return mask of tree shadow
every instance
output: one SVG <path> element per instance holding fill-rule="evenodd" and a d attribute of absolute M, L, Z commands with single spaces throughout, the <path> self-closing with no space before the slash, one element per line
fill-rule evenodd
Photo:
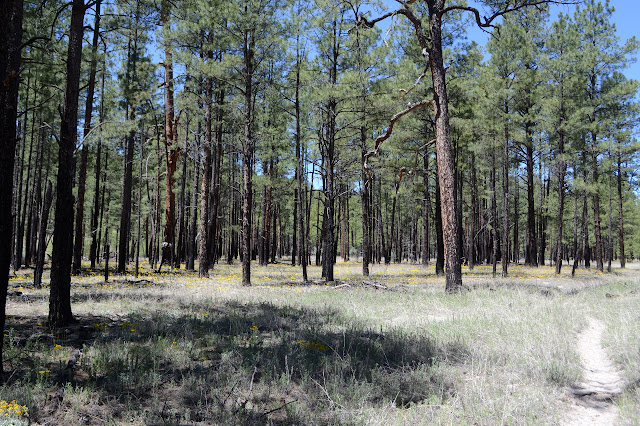
<path fill-rule="evenodd" d="M 12 354 L 27 349 L 10 364 L 14 369 L 10 385 L 44 383 L 54 388 L 80 388 L 99 395 L 100 405 L 109 404 L 116 419 L 125 408 L 146 414 L 145 422 L 177 424 L 195 422 L 226 424 L 331 424 L 356 421 L 356 409 L 392 405 L 401 408 L 426 400 L 440 403 L 455 391 L 438 367 L 439 363 L 457 363 L 469 358 L 469 349 L 459 344 L 437 343 L 427 334 L 375 329 L 353 320 L 332 308 L 317 309 L 231 301 L 226 302 L 205 302 L 180 306 L 174 311 L 149 314 L 133 314 L 125 317 L 79 316 L 77 324 L 52 334 L 38 324 L 45 324 L 45 318 L 25 317 L 9 317 L 7 327 L 12 329 Z M 70 360 L 55 358 L 51 348 L 57 345 L 68 353 Z M 40 420 L 55 420 L 56 412 L 49 414 L 41 406 Z M 36 372 L 50 370 L 45 380 Z"/>

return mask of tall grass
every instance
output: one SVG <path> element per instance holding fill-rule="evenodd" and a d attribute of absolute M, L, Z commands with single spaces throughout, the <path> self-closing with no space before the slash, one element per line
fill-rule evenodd
<path fill-rule="evenodd" d="M 0 399 L 15 400 L 29 407 L 30 422 L 67 424 L 383 424 L 558 424 L 565 408 L 567 389 L 581 379 L 581 364 L 575 350 L 575 335 L 586 323 L 586 314 L 602 318 L 610 330 L 604 342 L 631 382 L 640 378 L 637 281 L 614 282 L 610 276 L 583 275 L 576 280 L 554 276 L 551 268 L 513 268 L 512 278 L 494 280 L 481 268 L 466 272 L 468 291 L 459 295 L 444 295 L 442 279 L 417 265 L 374 267 L 373 280 L 387 284 L 389 291 L 367 285 L 358 276 L 358 264 L 338 263 L 339 288 L 318 282 L 302 286 L 297 268 L 281 265 L 254 268 L 255 287 L 242 289 L 238 281 L 239 267 L 226 265 L 217 269 L 208 281 L 183 273 L 160 275 L 145 270 L 145 282 L 117 276 L 115 282 L 105 283 L 94 277 L 81 277 L 74 281 L 74 310 L 81 323 L 52 335 L 42 325 L 46 316 L 46 290 L 28 289 L 28 276 L 11 284 L 23 287 L 23 297 L 9 302 L 9 327 L 14 327 L 5 345 L 9 368 L 14 372 L 9 384 L 0 389 Z M 625 422 L 638 422 L 638 388 L 632 384 L 619 402 Z"/>

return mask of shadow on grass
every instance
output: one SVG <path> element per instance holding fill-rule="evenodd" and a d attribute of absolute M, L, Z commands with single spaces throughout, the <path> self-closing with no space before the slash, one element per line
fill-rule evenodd
<path fill-rule="evenodd" d="M 32 324 L 37 318 L 9 318 L 8 325 L 13 331 L 10 351 L 23 368 L 16 370 L 9 386 L 51 388 L 56 397 L 34 402 L 31 420 L 45 422 L 57 421 L 65 401 L 72 405 L 80 389 L 91 396 L 91 401 L 73 409 L 77 419 L 101 418 L 106 415 L 123 420 L 134 417 L 145 423 L 188 424 L 195 422 L 226 424 L 328 424 L 357 422 L 356 411 L 364 408 L 394 405 L 399 408 L 426 401 L 439 404 L 454 391 L 439 369 L 439 364 L 460 362 L 468 357 L 468 349 L 460 345 L 436 344 L 428 335 L 376 330 L 345 318 L 337 310 L 297 308 L 266 303 L 212 302 L 181 306 L 173 312 L 158 312 L 148 316 L 135 314 L 126 318 L 80 317 L 78 324 L 63 330 L 50 339 L 30 340 L 27 334 L 45 332 Z M 56 353 L 66 348 L 65 357 L 56 357 Z M 65 419 L 69 417 L 70 408 L 66 406 Z"/>

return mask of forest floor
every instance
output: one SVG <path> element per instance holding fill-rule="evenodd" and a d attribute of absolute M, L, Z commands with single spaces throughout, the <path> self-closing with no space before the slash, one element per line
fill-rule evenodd
<path fill-rule="evenodd" d="M 310 283 L 303 283 L 300 269 L 284 263 L 252 268 L 252 287 L 242 287 L 240 265 L 216 265 L 207 280 L 180 269 L 157 274 L 144 264 L 138 277 L 113 274 L 106 283 L 100 270 L 88 271 L 72 280 L 72 308 L 78 323 L 53 332 L 46 327 L 49 288 L 33 289 L 31 270 L 18 270 L 10 279 L 4 352 L 8 382 L 0 388 L 0 412 L 10 424 L 373 424 L 640 424 L 640 273 L 638 264 L 603 274 L 580 268 L 572 279 L 569 266 L 558 276 L 551 267 L 530 268 L 512 264 L 507 278 L 492 278 L 490 265 L 463 270 L 465 291 L 457 295 L 444 294 L 444 279 L 435 275 L 433 267 L 411 264 L 373 265 L 370 279 L 361 278 L 359 262 L 337 262 L 334 283 L 322 283 L 318 266 L 309 267 Z"/>

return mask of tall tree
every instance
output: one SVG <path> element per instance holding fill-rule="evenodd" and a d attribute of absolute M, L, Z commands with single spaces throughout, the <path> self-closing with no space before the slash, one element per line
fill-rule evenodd
<path fill-rule="evenodd" d="M 575 12 L 574 18 L 581 47 L 580 54 L 579 74 L 583 79 L 583 91 L 586 95 L 583 102 L 584 130 L 587 138 L 585 148 L 589 161 L 589 168 L 591 177 L 589 190 L 591 195 L 594 218 L 595 258 L 598 271 L 603 271 L 603 243 L 601 227 L 600 186 L 600 157 L 603 150 L 602 140 L 608 136 L 606 130 L 609 119 L 607 106 L 614 93 L 614 86 L 607 83 L 613 73 L 622 69 L 629 63 L 629 58 L 638 48 L 637 40 L 631 39 L 621 45 L 611 18 L 613 10 L 608 0 L 604 2 L 588 0 L 584 8 L 580 8 Z"/>
<path fill-rule="evenodd" d="M 74 198 L 72 193 L 74 166 L 74 154 L 77 135 L 78 105 L 83 33 L 84 27 L 83 23 L 86 7 L 83 0 L 73 0 L 72 4 L 66 70 L 66 83 L 64 104 L 61 110 L 61 129 L 58 141 L 58 170 L 56 188 L 56 201 L 50 287 L 49 308 L 49 326 L 54 327 L 62 327 L 73 321 L 70 293 L 73 234 L 73 212 Z"/>
<path fill-rule="evenodd" d="M 370 21 L 361 15 L 360 23 L 370 26 L 391 16 L 402 15 L 408 18 L 414 27 L 416 36 L 431 72 L 434 97 L 433 102 L 425 102 L 421 105 L 431 104 L 435 111 L 436 147 L 441 203 L 445 253 L 446 279 L 446 292 L 459 292 L 462 288 L 461 259 L 461 249 L 459 245 L 458 213 L 455 192 L 455 182 L 451 144 L 451 133 L 448 97 L 446 83 L 446 70 L 444 65 L 442 32 L 444 15 L 456 11 L 466 11 L 472 14 L 478 26 L 485 28 L 492 27 L 495 20 L 499 17 L 523 8 L 550 2 L 543 0 L 519 0 L 506 2 L 485 0 L 479 3 L 487 7 L 489 13 L 482 17 L 478 9 L 462 4 L 445 4 L 445 0 L 424 0 L 427 6 L 426 15 L 424 21 L 428 23 L 428 38 L 422 27 L 422 20 L 418 17 L 409 3 L 403 3 L 402 7 Z M 561 0 L 557 3 L 566 2 Z"/>
<path fill-rule="evenodd" d="M 89 78 L 87 86 L 87 93 L 83 131 L 83 140 L 81 154 L 81 161 L 78 179 L 75 236 L 73 260 L 73 271 L 78 272 L 81 267 L 81 262 L 84 238 L 84 206 L 88 153 L 88 143 L 87 138 L 91 130 L 91 124 L 93 108 L 98 57 L 97 56 L 100 28 L 100 22 L 101 14 L 100 10 L 101 0 L 97 0 L 95 4 L 95 15 L 93 29 L 93 34 L 90 63 Z"/>
<path fill-rule="evenodd" d="M 13 174 L 16 145 L 16 131 L 19 85 L 19 76 L 21 63 L 23 0 L 10 0 L 0 3 L 0 15 L 5 16 L 3 24 L 0 28 L 0 79 L 2 83 L 0 87 L 0 332 L 4 333 L 4 329 L 6 313 L 6 303 L 11 255 L 12 221 Z M 4 373 L 3 368 L 2 348 L 4 337 L 0 337 L 0 374 Z"/>

